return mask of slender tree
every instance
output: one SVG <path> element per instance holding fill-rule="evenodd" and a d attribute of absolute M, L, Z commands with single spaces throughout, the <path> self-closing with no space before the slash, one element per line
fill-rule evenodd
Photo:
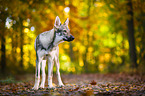
<path fill-rule="evenodd" d="M 5 24 L 7 16 L 7 12 L 5 10 L 1 10 L 1 17 L 0 15 L 1 19 L 0 24 L 1 22 L 0 27 L 0 31 L 1 45 L 1 69 L 2 73 L 5 73 L 6 65 L 6 46 L 5 48 L 6 45 L 5 32 L 6 34 L 5 30 L 6 32 Z"/>
<path fill-rule="evenodd" d="M 21 42 L 20 40 L 21 43 L 20 44 L 21 54 L 20 67 L 23 68 L 23 57 L 24 53 L 23 52 L 23 48 L 24 42 L 23 41 L 24 37 L 23 32 L 23 24 L 22 23 L 23 21 L 20 17 L 20 22 L 19 20 L 20 24 L 20 33 L 21 39 L 20 37 Z"/>
<path fill-rule="evenodd" d="M 128 14 L 130 17 L 131 18 L 127 20 L 128 31 L 128 35 L 129 47 L 129 51 L 131 66 L 133 68 L 137 68 L 137 61 L 136 50 L 135 43 L 134 30 L 133 14 L 133 12 L 132 1 L 130 0 L 128 0 L 128 3 L 127 3 L 129 10 L 128 9 Z"/>

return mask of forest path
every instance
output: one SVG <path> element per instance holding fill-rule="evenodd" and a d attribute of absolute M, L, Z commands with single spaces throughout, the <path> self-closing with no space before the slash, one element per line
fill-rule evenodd
<path fill-rule="evenodd" d="M 62 79 L 65 85 L 64 87 L 57 87 L 57 82 L 55 74 L 53 80 L 54 83 L 53 83 L 56 87 L 52 89 L 48 89 L 47 86 L 47 81 L 46 84 L 46 88 L 37 90 L 38 91 L 32 90 L 31 90 L 33 86 L 34 82 L 34 75 L 29 75 L 31 74 L 27 75 L 15 76 L 15 78 L 10 77 L 4 80 L 0 80 L 0 95 L 50 95 L 55 96 L 64 95 L 68 96 L 72 95 L 79 96 L 92 96 L 96 95 L 101 96 L 99 95 L 105 96 L 103 95 L 114 96 L 130 95 L 137 96 L 145 96 L 145 76 L 134 75 L 118 74 L 87 74 L 75 75 L 71 74 L 67 75 L 62 75 Z"/>

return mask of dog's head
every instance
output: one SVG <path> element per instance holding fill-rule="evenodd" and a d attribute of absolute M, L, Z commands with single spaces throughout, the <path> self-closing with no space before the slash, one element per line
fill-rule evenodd
<path fill-rule="evenodd" d="M 64 41 L 68 41 L 69 42 L 74 40 L 74 35 L 73 37 L 70 33 L 70 31 L 68 27 L 69 19 L 67 18 L 65 22 L 63 23 L 65 24 L 61 24 L 59 17 L 57 16 L 55 20 L 54 27 L 55 32 L 56 30 L 56 38 L 58 38 Z"/>

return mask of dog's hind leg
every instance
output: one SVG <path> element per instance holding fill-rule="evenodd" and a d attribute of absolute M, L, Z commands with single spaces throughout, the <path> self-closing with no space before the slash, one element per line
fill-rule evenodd
<path fill-rule="evenodd" d="M 36 68 L 35 81 L 34 87 L 31 89 L 37 90 L 39 88 L 40 76 L 40 63 L 42 62 L 42 58 L 38 60 L 37 58 L 36 63 Z"/>
<path fill-rule="evenodd" d="M 44 88 L 45 86 L 45 79 L 46 77 L 45 72 L 46 60 L 42 60 L 41 67 L 42 75 L 42 79 L 41 83 L 40 88 Z"/>
<path fill-rule="evenodd" d="M 52 73 L 53 69 L 54 59 L 55 58 L 51 56 L 49 57 L 48 58 L 48 88 L 53 88 L 52 82 L 53 72 Z"/>

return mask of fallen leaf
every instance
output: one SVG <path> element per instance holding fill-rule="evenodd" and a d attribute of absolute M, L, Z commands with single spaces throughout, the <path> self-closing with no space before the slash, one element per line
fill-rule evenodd
<path fill-rule="evenodd" d="M 90 84 L 92 85 L 96 85 L 97 84 L 96 81 L 93 80 L 93 82 L 92 80 Z"/>
<path fill-rule="evenodd" d="M 78 91 L 79 87 L 78 87 L 74 89 L 74 91 Z"/>

